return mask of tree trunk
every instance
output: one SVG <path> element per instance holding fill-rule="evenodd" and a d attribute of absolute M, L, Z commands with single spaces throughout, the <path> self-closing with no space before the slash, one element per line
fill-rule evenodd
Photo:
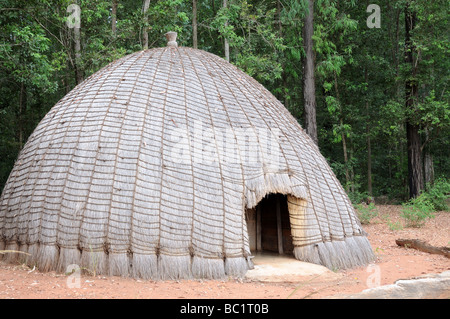
<path fill-rule="evenodd" d="M 366 125 L 367 147 L 367 180 L 368 194 L 371 198 L 373 196 L 372 181 L 372 174 L 371 145 L 370 128 L 369 121 L 370 117 L 369 110 L 369 103 L 366 96 L 366 101 L 365 105 L 366 109 L 366 118 L 367 116 Z M 366 68 L 364 73 L 365 77 L 365 83 L 368 84 L 368 77 L 367 70 Z"/>
<path fill-rule="evenodd" d="M 229 57 L 230 51 L 229 45 L 228 41 L 225 36 L 224 43 L 224 49 L 225 57 L 226 61 L 230 62 L 230 55 Z M 223 7 L 226 8 L 227 8 L 227 0 L 223 0 Z M 228 22 L 225 22 L 225 26 L 228 26 Z"/>
<path fill-rule="evenodd" d="M 193 17 L 192 21 L 193 35 L 193 48 L 196 49 L 198 48 L 198 44 L 197 25 L 197 0 L 193 0 Z"/>
<path fill-rule="evenodd" d="M 371 150 L 371 146 L 370 129 L 368 124 L 366 125 L 367 143 L 367 151 L 368 149 L 367 158 L 367 173 L 368 185 L 367 183 L 368 190 L 368 194 L 371 198 L 373 196 L 372 179 L 372 171 Z M 368 103 L 366 101 L 366 107 Z"/>
<path fill-rule="evenodd" d="M 350 179 L 350 189 L 353 194 L 355 191 L 355 176 L 354 169 L 353 165 L 350 165 L 349 169 Z M 350 154 L 349 158 L 352 159 L 354 158 L 354 148 L 353 146 L 354 144 L 351 137 L 350 136 L 350 141 L 349 154 Z"/>
<path fill-rule="evenodd" d="M 434 171 L 433 158 L 431 154 L 427 151 L 425 152 L 424 161 L 425 184 L 428 185 L 432 185 L 434 182 Z"/>
<path fill-rule="evenodd" d="M 279 0 L 277 2 L 277 11 L 278 23 L 279 37 L 283 39 L 283 29 L 281 19 L 281 1 Z M 281 85 L 283 89 L 285 89 L 288 87 L 287 82 L 287 75 L 285 69 L 285 61 L 283 58 L 281 61 L 282 72 L 281 77 Z M 288 110 L 289 108 L 289 102 L 288 95 L 285 90 L 282 90 L 280 98 L 280 101 L 284 101 L 284 105 Z"/>
<path fill-rule="evenodd" d="M 76 80 L 77 84 L 80 84 L 83 80 L 83 73 L 81 65 L 81 28 L 79 27 L 74 27 L 74 41 L 75 61 L 75 70 Z"/>
<path fill-rule="evenodd" d="M 350 174 L 348 161 L 348 157 L 347 142 L 346 135 L 343 129 L 344 124 L 343 119 L 343 111 L 342 106 L 340 102 L 339 92 L 338 88 L 337 75 L 335 71 L 334 73 L 334 84 L 336 93 L 336 97 L 339 107 L 339 119 L 341 130 L 342 128 L 341 135 L 343 149 L 344 161 L 344 165 L 346 181 L 345 189 L 348 193 L 349 192 L 350 180 Z"/>
<path fill-rule="evenodd" d="M 116 35 L 117 15 L 118 0 L 112 0 L 112 4 L 111 19 L 111 28 L 114 38 Z"/>
<path fill-rule="evenodd" d="M 312 38 L 313 34 L 313 26 L 314 0 L 308 0 L 308 12 L 305 18 L 303 33 L 305 52 L 306 58 L 305 56 L 303 67 L 304 71 L 303 80 L 303 93 L 304 99 L 305 121 L 305 128 L 306 132 L 312 139 L 317 146 L 318 142 L 316 116 L 315 80 L 314 71 L 314 61 L 313 42 Z"/>
<path fill-rule="evenodd" d="M 348 156 L 347 145 L 346 136 L 344 132 L 341 133 L 341 134 L 343 149 L 344 159 L 345 175 L 346 179 L 346 183 L 345 188 L 347 192 L 349 192 L 350 180 L 350 175 L 348 161 Z M 341 117 L 340 122 L 341 128 L 343 125 L 343 121 Z"/>
<path fill-rule="evenodd" d="M 425 128 L 425 133 L 426 139 L 424 143 L 422 145 L 421 149 L 424 154 L 424 173 L 425 185 L 425 189 L 430 186 L 433 185 L 434 181 L 434 172 L 433 157 L 431 153 L 430 152 L 429 143 L 431 139 L 430 137 L 429 130 Z"/>
<path fill-rule="evenodd" d="M 420 148 L 421 148 L 421 142 L 419 132 L 419 127 L 416 125 L 412 125 L 409 123 L 406 124 L 407 136 L 408 158 L 408 176 L 409 192 L 410 198 L 417 197 L 424 188 L 423 173 Z"/>
<path fill-rule="evenodd" d="M 149 45 L 148 32 L 148 19 L 147 12 L 150 4 L 150 0 L 144 0 L 143 4 L 142 11 L 144 18 L 144 25 L 142 38 L 143 44 L 143 49 L 146 50 L 147 50 Z"/>
<path fill-rule="evenodd" d="M 450 258 L 450 250 L 449 248 L 444 246 L 440 247 L 433 246 L 420 239 L 396 239 L 396 244 L 399 246 L 416 249 L 422 251 L 432 254 L 436 254 L 443 255 L 448 258 Z"/>
<path fill-rule="evenodd" d="M 24 141 L 24 120 L 23 116 L 26 108 L 26 99 L 27 97 L 24 83 L 22 82 L 20 85 L 19 100 L 18 121 L 18 136 L 20 151 L 23 147 Z"/>
<path fill-rule="evenodd" d="M 211 6 L 213 14 L 213 16 L 216 16 L 217 13 L 215 5 L 215 0 L 211 0 Z"/>
<path fill-rule="evenodd" d="M 418 196 L 424 187 L 422 162 L 421 157 L 421 141 L 419 133 L 420 129 L 419 125 L 412 123 L 407 119 L 406 127 L 407 133 L 408 165 L 408 174 L 409 194 L 410 198 Z M 415 27 L 416 14 L 409 9 L 409 5 L 407 2 L 405 9 L 405 62 L 411 66 L 411 76 L 407 78 L 405 85 L 405 106 L 407 110 L 413 110 L 418 94 L 418 85 L 416 77 L 416 67 L 414 63 L 413 55 L 416 51 L 411 39 L 411 32 Z"/>

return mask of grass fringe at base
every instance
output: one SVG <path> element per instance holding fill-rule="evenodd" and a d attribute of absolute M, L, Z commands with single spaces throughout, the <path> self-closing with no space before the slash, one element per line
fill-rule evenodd
<path fill-rule="evenodd" d="M 351 237 L 348 237 L 341 241 L 334 241 L 322 242 L 310 245 L 294 248 L 294 255 L 296 259 L 307 262 L 323 265 L 332 270 L 354 268 L 360 266 L 362 266 L 374 261 L 375 257 L 373 253 L 368 239 L 364 236 L 355 236 Z"/>

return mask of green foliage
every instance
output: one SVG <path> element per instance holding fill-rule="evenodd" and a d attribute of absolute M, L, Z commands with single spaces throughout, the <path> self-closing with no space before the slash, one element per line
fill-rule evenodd
<path fill-rule="evenodd" d="M 432 207 L 437 211 L 449 211 L 450 209 L 448 205 L 447 206 L 447 201 L 450 197 L 450 183 L 447 179 L 443 178 L 437 178 L 432 185 L 428 185 L 427 190 L 421 196 L 425 197 L 425 200 L 429 202 Z"/>
<path fill-rule="evenodd" d="M 187 1 L 183 0 L 168 0 L 164 1 L 151 1 L 150 6 L 147 12 L 148 21 L 148 25 L 144 25 L 141 19 L 141 23 L 142 27 L 146 27 L 149 32 L 149 38 L 154 41 L 149 43 L 149 47 L 160 46 L 165 46 L 166 42 L 165 38 L 163 36 L 166 32 L 173 31 L 177 32 L 180 36 L 176 39 L 179 45 L 186 45 L 191 34 L 189 30 L 190 16 L 188 10 Z"/>
<path fill-rule="evenodd" d="M 407 110 L 407 116 L 410 120 L 411 123 L 422 125 L 424 127 L 429 127 L 433 128 L 437 130 L 442 129 L 448 129 L 450 126 L 450 109 L 448 101 L 449 101 L 450 96 L 447 92 L 447 96 L 443 96 L 443 100 L 436 99 L 436 95 L 435 90 L 431 90 L 424 98 L 423 101 L 417 103 L 416 108 L 411 110 Z"/>
<path fill-rule="evenodd" d="M 348 195 L 352 203 L 353 203 L 356 205 L 358 205 L 368 200 L 369 195 L 367 192 L 351 191 L 353 192 L 349 192 Z"/>
<path fill-rule="evenodd" d="M 369 224 L 372 219 L 378 216 L 378 210 L 373 202 L 368 205 L 360 204 L 355 205 L 357 206 L 356 207 L 359 219 L 362 224 Z"/>
<path fill-rule="evenodd" d="M 380 29 L 367 29 L 365 4 L 354 1 L 316 0 L 314 10 L 314 41 L 317 118 L 320 151 L 328 160 L 335 174 L 348 191 L 353 203 L 358 204 L 368 197 L 368 139 L 371 143 L 371 171 L 374 197 L 387 196 L 403 201 L 408 193 L 407 175 L 408 171 L 405 120 L 420 125 L 423 148 L 432 155 L 436 176 L 450 177 L 450 162 L 448 156 L 450 145 L 450 116 L 448 82 L 450 75 L 450 45 L 448 39 L 449 7 L 445 1 L 409 0 L 410 6 L 417 13 L 417 23 L 411 38 L 418 53 L 413 56 L 417 70 L 412 74 L 411 66 L 404 62 L 405 1 L 379 0 L 383 23 Z M 178 32 L 178 46 L 192 46 L 192 0 L 169 0 L 151 1 L 146 15 L 142 11 L 142 0 L 118 0 L 116 32 L 111 31 L 111 0 L 0 0 L 0 190 L 3 186 L 25 140 L 49 109 L 76 85 L 75 69 L 74 34 L 65 24 L 69 14 L 66 10 L 70 3 L 79 3 L 81 8 L 81 50 L 80 67 L 85 78 L 122 56 L 142 49 L 142 33 L 148 31 L 150 48 L 167 45 L 163 34 L 170 30 Z M 302 36 L 303 20 L 307 11 L 306 1 L 290 0 L 263 1 L 255 0 L 228 0 L 228 7 L 224 9 L 222 0 L 198 1 L 198 47 L 222 57 L 225 37 L 230 45 L 230 62 L 258 80 L 280 100 L 301 124 L 303 120 L 303 60 L 305 56 Z M 446 209 L 443 200 L 447 183 L 437 180 L 424 196 L 437 209 Z M 418 82 L 418 92 L 414 107 L 406 109 L 404 92 L 406 78 Z"/>
<path fill-rule="evenodd" d="M 427 219 L 434 218 L 433 212 L 441 210 L 450 210 L 445 201 L 450 197 L 450 183 L 444 177 L 436 180 L 434 184 L 429 187 L 427 191 L 422 193 L 417 197 L 410 200 L 406 203 L 403 206 L 401 217 L 403 217 L 407 223 L 407 226 L 412 227 L 421 227 Z"/>
<path fill-rule="evenodd" d="M 7 25 L 13 41 L 9 41 L 4 38 L 4 41 L 0 47 L 0 67 L 5 71 L 7 71 L 14 80 L 20 83 L 25 83 L 47 91 L 53 92 L 57 89 L 57 84 L 52 78 L 55 69 L 48 55 L 50 48 L 50 39 L 46 37 L 45 32 L 42 27 L 37 24 L 32 22 L 28 26 L 21 22 Z"/>
<path fill-rule="evenodd" d="M 281 52 L 286 49 L 283 38 L 279 36 L 279 32 L 274 25 L 275 15 L 277 14 L 275 8 L 270 8 L 264 3 L 251 3 L 247 1 L 241 1 L 237 2 L 230 2 L 228 7 L 220 9 L 210 25 L 219 32 L 220 38 L 227 39 L 231 49 L 231 62 L 248 74 L 263 83 L 272 84 L 281 77 L 283 70 L 280 62 Z"/>
<path fill-rule="evenodd" d="M 387 221 L 388 227 L 391 231 L 403 230 L 403 226 L 399 221 L 393 222 L 389 220 Z"/>
<path fill-rule="evenodd" d="M 407 227 L 422 227 L 425 223 L 427 219 L 434 218 L 433 212 L 435 211 L 434 205 L 427 200 L 426 196 L 420 196 L 413 198 L 406 203 L 401 206 L 403 206 L 401 216 L 406 222 Z"/>

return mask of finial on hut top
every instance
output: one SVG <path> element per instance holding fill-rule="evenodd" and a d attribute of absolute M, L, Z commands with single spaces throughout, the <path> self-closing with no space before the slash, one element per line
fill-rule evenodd
<path fill-rule="evenodd" d="M 167 32 L 165 35 L 168 41 L 167 44 L 168 47 L 176 47 L 178 46 L 176 40 L 177 36 L 177 32 L 175 32 L 169 31 L 171 32 Z"/>

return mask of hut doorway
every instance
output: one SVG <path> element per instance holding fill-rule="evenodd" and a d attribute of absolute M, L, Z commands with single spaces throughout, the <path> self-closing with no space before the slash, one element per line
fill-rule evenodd
<path fill-rule="evenodd" d="M 259 202 L 255 208 L 246 210 L 250 250 L 254 253 L 266 252 L 277 253 L 281 255 L 293 255 L 293 243 L 291 233 L 291 228 L 287 200 L 287 196 L 282 194 L 269 194 Z"/>

